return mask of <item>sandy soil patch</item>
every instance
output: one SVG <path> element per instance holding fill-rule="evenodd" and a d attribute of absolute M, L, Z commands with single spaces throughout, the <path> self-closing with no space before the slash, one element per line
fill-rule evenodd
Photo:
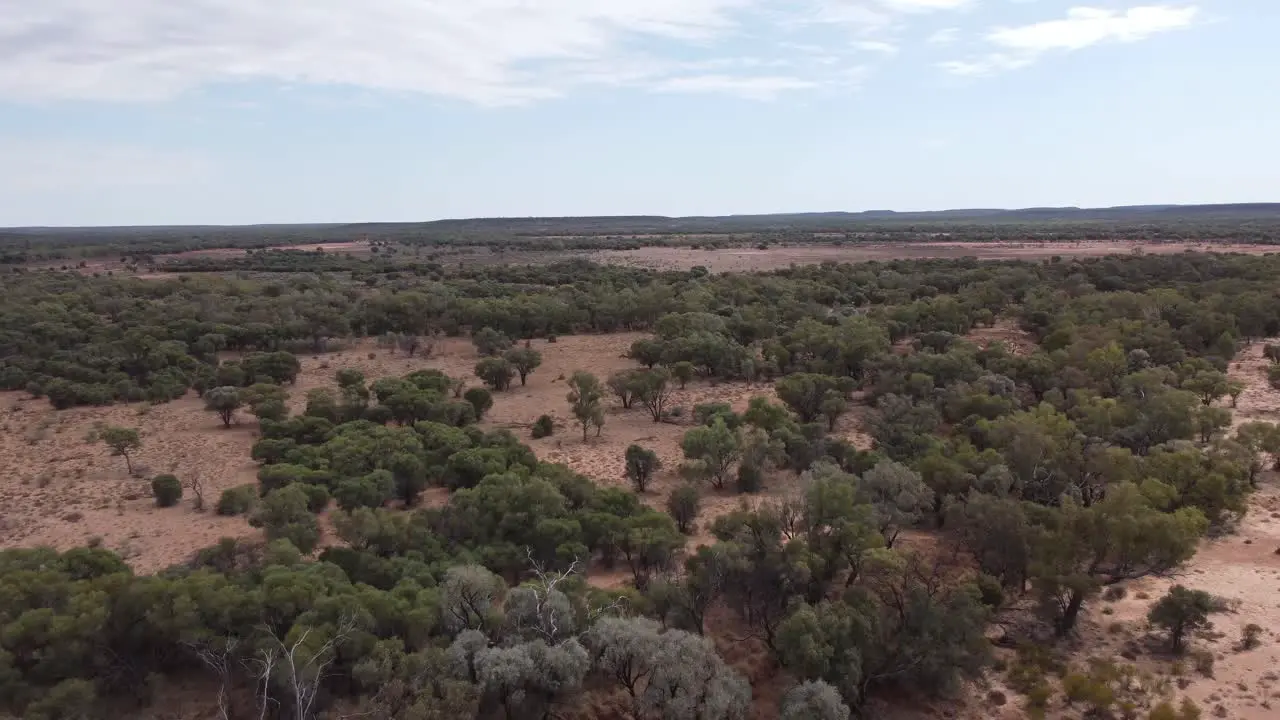
<path fill-rule="evenodd" d="M 116 550 L 141 572 L 155 571 L 188 558 L 194 550 L 214 544 L 219 538 L 244 536 L 254 532 L 242 518 L 222 518 L 210 511 L 196 513 L 189 489 L 178 508 L 155 508 L 148 479 L 155 474 L 172 473 L 184 480 L 198 476 L 203 482 L 206 505 L 211 509 L 223 489 L 255 480 L 256 467 L 248 455 L 254 430 L 246 426 L 227 429 L 193 396 L 159 406 L 137 405 L 53 411 L 44 400 L 33 400 L 17 392 L 0 394 L 0 451 L 8 470 L 0 482 L 0 547 L 49 545 L 64 550 L 100 537 L 104 546 Z M 147 469 L 144 480 L 128 476 L 124 459 L 112 456 L 102 443 L 88 440 L 98 423 L 139 428 L 143 446 L 132 459 L 136 467 Z"/>
<path fill-rule="evenodd" d="M 1280 421 L 1280 392 L 1270 386 L 1267 377 L 1267 370 L 1271 363 L 1263 355 L 1265 344 L 1280 342 L 1279 338 L 1269 338 L 1250 343 L 1230 364 L 1229 375 L 1245 383 L 1247 388 L 1239 397 L 1233 415 L 1233 426 L 1257 420 L 1272 422 Z"/>
<path fill-rule="evenodd" d="M 120 551 L 138 571 L 151 572 L 188 559 L 195 550 L 214 544 L 219 538 L 256 536 L 243 518 L 227 518 L 194 510 L 190 490 L 177 508 L 155 508 L 148 480 L 129 476 L 123 458 L 112 457 L 106 446 L 88 439 L 98 424 L 138 427 L 144 445 L 133 460 L 147 478 L 162 473 L 203 480 L 206 505 L 211 509 L 223 489 L 255 481 L 257 467 L 248 454 L 257 434 L 256 420 L 243 412 L 234 427 L 225 429 L 194 395 L 157 407 L 142 404 L 57 411 L 21 393 L 1 393 L 0 398 L 0 453 L 10 470 L 0 481 L 0 547 L 49 545 L 64 550 L 100 537 L 104 546 Z M 693 406 L 709 402 L 728 402 L 741 411 L 755 395 L 773 396 L 772 385 L 697 381 L 675 394 L 673 405 L 685 409 L 682 424 L 655 423 L 641 406 L 624 412 L 615 398 L 607 397 L 608 419 L 601 435 L 583 440 L 568 411 L 566 379 L 576 370 L 589 370 L 602 378 L 636 364 L 622 356 L 640 333 L 561 337 L 556 344 L 537 339 L 531 344 L 543 354 L 543 365 L 530 376 L 526 386 L 495 394 L 495 405 L 482 426 L 510 429 L 544 460 L 563 463 L 603 485 L 626 486 L 623 457 L 627 446 L 635 442 L 656 451 L 665 467 L 644 500 L 660 508 L 680 481 L 675 472 L 683 456 L 678 443 L 690 425 Z M 447 338 L 431 359 L 389 353 L 362 339 L 343 351 L 301 358 L 303 370 L 291 392 L 291 407 L 300 412 L 308 390 L 334 386 L 334 373 L 343 368 L 360 369 L 370 381 L 432 367 L 479 386 L 471 372 L 478 357 L 468 339 Z M 706 497 L 703 516 L 705 520 L 738 507 L 740 497 L 728 491 Z M 837 431 L 865 448 L 870 440 L 859 433 L 858 406 L 840 422 Z M 556 435 L 536 441 L 528 436 L 533 422 L 542 414 L 550 414 L 558 424 Z M 785 474 L 752 501 L 795 487 L 795 475 Z M 426 501 L 434 506 L 447 501 L 447 493 L 432 491 Z"/>
<path fill-rule="evenodd" d="M 1032 260 L 1053 257 L 1091 257 L 1133 253 L 1169 254 L 1191 251 L 1231 252 L 1253 254 L 1280 252 L 1276 246 L 1250 244 L 1202 243 L 1142 243 L 1098 240 L 1081 242 L 1007 243 L 947 242 L 792 246 L 774 247 L 766 249 L 742 248 L 709 250 L 675 247 L 649 247 L 631 250 L 602 250 L 588 254 L 589 258 L 600 263 L 666 270 L 686 270 L 695 266 L 702 266 L 713 272 L 749 272 L 774 270 L 790 266 L 828 262 L 846 263 L 896 259 L 973 257 L 984 260 Z"/>
<path fill-rule="evenodd" d="M 270 250 L 284 251 L 336 253 L 365 255 L 370 254 L 371 244 L 367 241 L 354 241 L 350 242 L 335 242 L 272 246 Z M 196 258 L 233 258 L 242 257 L 248 255 L 248 250 L 243 248 L 212 248 L 208 249 L 195 250 L 159 255 L 155 256 L 158 261 L 163 262 L 167 260 L 182 260 Z"/>
<path fill-rule="evenodd" d="M 1015 320 L 1007 318 L 1000 318 L 990 327 L 976 327 L 964 336 L 966 340 L 972 342 L 982 349 L 997 341 L 1004 343 L 1009 352 L 1017 356 L 1027 356 L 1035 353 L 1038 347 L 1032 335 L 1020 328 Z"/>

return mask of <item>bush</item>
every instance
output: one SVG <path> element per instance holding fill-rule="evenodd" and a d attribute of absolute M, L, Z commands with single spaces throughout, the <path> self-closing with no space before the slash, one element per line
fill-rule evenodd
<path fill-rule="evenodd" d="M 626 474 L 636 492 L 641 493 L 645 492 L 651 479 L 661 464 L 655 452 L 632 443 L 625 451 L 625 464 Z"/>
<path fill-rule="evenodd" d="M 684 534 L 690 534 L 694 528 L 694 522 L 699 514 L 701 496 L 698 487 L 691 483 L 685 483 L 673 490 L 668 499 L 667 506 L 668 512 L 676 522 L 678 530 Z"/>
<path fill-rule="evenodd" d="M 257 485 L 247 484 L 225 490 L 220 497 L 216 507 L 217 515 L 230 516 L 240 515 L 249 512 L 253 507 L 259 494 Z"/>
<path fill-rule="evenodd" d="M 736 490 L 740 493 L 754 493 L 758 492 L 762 489 L 764 480 L 764 474 L 760 467 L 753 463 L 743 462 L 738 467 L 736 479 Z"/>
<path fill-rule="evenodd" d="M 531 435 L 533 439 L 540 439 L 553 435 L 555 428 L 553 419 L 548 415 L 544 414 L 537 419 L 533 426 Z"/>
<path fill-rule="evenodd" d="M 1250 623 L 1243 628 L 1241 636 L 1240 647 L 1243 650 L 1250 650 L 1255 649 L 1260 646 L 1263 629 L 1259 624 Z"/>
<path fill-rule="evenodd" d="M 1273 365 L 1268 368 L 1268 379 L 1271 386 L 1276 389 L 1280 389 L 1280 364 Z"/>
<path fill-rule="evenodd" d="M 324 511 L 330 502 L 331 496 L 327 488 L 321 485 L 307 484 L 300 485 L 307 497 L 307 505 L 309 510 L 313 513 L 319 513 Z"/>
<path fill-rule="evenodd" d="M 1169 631 L 1172 651 L 1179 654 L 1183 649 L 1185 637 L 1191 633 L 1209 626 L 1209 614 L 1215 611 L 1212 595 L 1203 591 L 1191 590 L 1178 584 L 1170 589 L 1168 593 L 1153 605 L 1148 615 L 1148 620 L 1153 624 Z"/>
<path fill-rule="evenodd" d="M 175 476 L 168 474 L 156 476 L 151 482 L 152 491 L 158 507 L 171 507 L 177 504 L 183 496 L 183 488 L 180 482 Z"/>
<path fill-rule="evenodd" d="M 308 508 L 308 497 L 301 485 L 295 484 L 268 494 L 250 521 L 252 526 L 263 528 L 268 540 L 288 540 L 300 551 L 305 554 L 311 552 L 319 541 L 320 529 L 315 517 Z"/>
<path fill-rule="evenodd" d="M 493 406 L 493 398 L 491 392 L 484 388 L 472 388 L 465 391 L 463 399 L 473 407 L 476 419 L 481 420 L 484 416 Z"/>

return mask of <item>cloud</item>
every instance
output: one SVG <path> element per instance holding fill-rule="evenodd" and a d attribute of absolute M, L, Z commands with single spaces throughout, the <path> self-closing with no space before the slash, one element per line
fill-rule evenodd
<path fill-rule="evenodd" d="M 693 76 L 670 78 L 658 84 L 654 89 L 660 92 L 685 93 L 721 93 L 754 100 L 771 100 L 781 92 L 806 89 L 814 87 L 815 83 L 797 78 L 780 76 L 737 77 L 726 75 L 697 75 Z"/>
<path fill-rule="evenodd" d="M 897 46 L 890 42 L 875 40 L 866 40 L 864 41 L 856 41 L 853 45 L 857 48 L 869 52 L 891 55 L 895 54 L 900 50 Z"/>
<path fill-rule="evenodd" d="M 5 171 L 0 179 L 0 187 L 13 192 L 61 192 L 69 188 L 159 187 L 193 182 L 208 177 L 214 167 L 207 157 L 197 153 L 161 150 L 133 145 L 97 144 L 60 140 L 0 137 L 0 157 L 4 158 Z"/>
<path fill-rule="evenodd" d="M 369 0 L 182 0 L 42 0 L 36 2 L 0 1 L 0 96 L 29 99 L 154 100 L 213 84 L 255 80 L 283 83 L 348 86 L 448 96 L 490 105 L 556 96 L 577 78 L 565 76 L 565 67 L 594 61 L 617 62 L 628 43 L 640 38 L 657 42 L 702 43 L 735 28 L 734 13 L 750 5 L 752 0 Z"/>
<path fill-rule="evenodd" d="M 892 29 L 916 16 L 968 6 L 975 0 L 366 0 L 0 0 L 0 100 L 39 102 L 82 100 L 105 102 L 164 101 L 199 89 L 243 83 L 355 88 L 446 97 L 484 105 L 518 104 L 562 96 L 586 85 L 621 85 L 661 89 L 687 84 L 690 77 L 721 77 L 730 81 L 706 86 L 814 88 L 838 85 L 853 63 L 846 51 L 856 49 L 891 54 Z M 791 65 L 786 72 L 767 72 L 744 61 L 727 71 L 699 70 L 704 63 L 742 60 L 726 47 L 748 41 L 758 61 L 785 60 Z M 833 67 L 814 56 L 781 55 L 786 42 L 821 44 L 824 59 L 839 58 L 846 67 Z M 816 26 L 835 23 L 863 29 L 858 46 L 823 35 Z"/>
<path fill-rule="evenodd" d="M 1108 42 L 1130 43 L 1146 39 L 1158 34 L 1188 27 L 1193 24 L 1200 12 L 1196 6 L 1153 5 L 1137 7 L 1122 11 L 1080 7 L 1069 9 L 1065 18 L 1014 27 L 996 27 L 985 36 L 986 41 L 1000 49 L 976 59 L 947 61 L 939 65 L 947 73 L 965 76 L 981 75 L 1025 67 L 1049 52 L 1069 52 Z"/>
<path fill-rule="evenodd" d="M 959 37 L 959 29 L 955 28 L 942 28 L 929 35 L 926 39 L 927 44 L 940 45 L 945 45 L 953 43 Z"/>
<path fill-rule="evenodd" d="M 909 12 L 925 12 L 943 10 L 954 10 L 971 4 L 972 0 L 879 0 L 881 4 L 893 9 Z"/>

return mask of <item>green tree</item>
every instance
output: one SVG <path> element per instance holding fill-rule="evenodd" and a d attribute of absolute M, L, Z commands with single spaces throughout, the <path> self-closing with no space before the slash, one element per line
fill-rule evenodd
<path fill-rule="evenodd" d="M 632 444 L 625 450 L 625 466 L 627 476 L 637 493 L 644 493 L 655 472 L 660 468 L 661 464 L 657 455 L 654 451 Z"/>
<path fill-rule="evenodd" d="M 902 529 L 916 525 L 928 510 L 934 506 L 935 498 L 933 490 L 922 480 L 920 474 L 901 464 L 886 460 L 879 463 L 865 473 L 859 486 L 862 494 L 870 503 L 874 511 L 875 521 L 888 547 L 892 547 Z"/>
<path fill-rule="evenodd" d="M 1209 406 L 1218 399 L 1230 393 L 1229 379 L 1224 373 L 1214 370 L 1201 370 L 1182 382 L 1182 388 L 1193 392 L 1199 397 L 1203 405 Z"/>
<path fill-rule="evenodd" d="M 839 417 L 845 413 L 848 409 L 848 401 L 842 393 L 836 390 L 829 390 L 824 394 L 820 408 L 822 415 L 827 419 L 827 428 L 829 432 L 833 432 Z"/>
<path fill-rule="evenodd" d="M 250 408 L 250 412 L 260 420 L 281 421 L 288 413 L 286 403 L 289 396 L 288 392 L 280 385 L 269 383 L 259 383 L 240 390 L 239 397 L 242 403 Z"/>
<path fill-rule="evenodd" d="M 696 485 L 689 483 L 683 483 L 671 491 L 666 505 L 668 512 L 676 522 L 678 530 L 684 534 L 689 534 L 693 531 L 695 522 L 700 510 L 701 494 Z"/>
<path fill-rule="evenodd" d="M 130 454 L 141 448 L 142 443 L 137 429 L 114 426 L 106 426 L 100 433 L 101 440 L 111 451 L 112 456 L 119 456 L 125 459 L 128 472 L 132 475 L 133 471 Z"/>
<path fill-rule="evenodd" d="M 289 540 L 301 553 L 310 553 L 319 541 L 320 527 L 309 507 L 309 498 L 299 484 L 293 484 L 267 494 L 260 506 L 250 521 L 252 526 L 263 528 L 269 540 Z"/>
<path fill-rule="evenodd" d="M 733 472 L 736 465 L 741 458 L 743 450 L 741 440 L 735 432 L 729 429 L 722 418 L 718 418 L 709 426 L 701 426 L 689 430 L 682 440 L 681 446 L 686 460 L 682 467 L 682 472 L 690 478 L 708 482 L 716 489 L 723 489 Z"/>
<path fill-rule="evenodd" d="M 1183 651 L 1186 634 L 1210 627 L 1209 614 L 1215 611 L 1214 598 L 1207 592 L 1189 589 L 1181 585 L 1175 585 L 1158 601 L 1153 605 L 1148 614 L 1148 619 L 1152 624 L 1163 628 L 1169 632 L 1172 652 L 1179 653 Z"/>
<path fill-rule="evenodd" d="M 470 388 L 464 394 L 464 400 L 469 403 L 474 408 L 476 420 L 481 420 L 493 406 L 494 402 L 492 395 L 489 391 L 483 388 Z"/>
<path fill-rule="evenodd" d="M 515 369 L 509 361 L 500 357 L 486 357 L 477 363 L 474 369 L 474 374 L 490 387 L 497 391 L 503 391 L 509 388 L 516 373 Z"/>
<path fill-rule="evenodd" d="M 513 348 L 505 352 L 504 357 L 515 369 L 519 376 L 521 385 L 525 386 L 528 375 L 542 364 L 542 357 L 539 352 L 527 347 Z"/>
<path fill-rule="evenodd" d="M 1184 508 L 1172 513 L 1158 511 L 1135 485 L 1125 484 L 1112 488 L 1104 500 L 1086 508 L 1068 499 L 1061 508 L 1044 514 L 1043 531 L 1032 547 L 1031 580 L 1059 634 L 1064 636 L 1073 629 L 1082 606 L 1102 585 L 1170 571 L 1191 557 L 1208 524 L 1203 514 L 1196 508 Z"/>
<path fill-rule="evenodd" d="M 568 382 L 570 390 L 566 397 L 569 404 L 571 413 L 582 427 L 584 443 L 587 439 L 588 429 L 593 426 L 597 428 L 597 436 L 604 423 L 604 412 L 602 402 L 602 388 L 597 376 L 585 371 L 575 371 Z"/>
<path fill-rule="evenodd" d="M 628 352 L 628 357 L 640 363 L 648 368 L 652 368 L 662 361 L 665 348 L 660 341 L 653 339 L 642 339 L 634 341 Z"/>
<path fill-rule="evenodd" d="M 649 412 L 655 423 L 659 422 L 664 418 L 673 390 L 670 383 L 670 374 L 664 369 L 653 369 L 639 372 L 634 375 L 632 384 L 635 398 L 641 402 Z"/>
<path fill-rule="evenodd" d="M 1231 408 L 1234 409 L 1237 407 L 1239 397 L 1242 395 L 1247 388 L 1247 384 L 1239 380 L 1229 379 L 1226 386 L 1227 394 L 1231 399 Z"/>
<path fill-rule="evenodd" d="M 843 399 L 838 380 L 833 377 L 811 373 L 796 373 L 778 381 L 775 386 L 778 397 L 799 416 L 802 422 L 811 422 L 824 415 L 824 406 L 834 408 L 834 404 L 828 405 L 828 392 L 835 392 Z"/>
<path fill-rule="evenodd" d="M 680 389 L 684 390 L 688 382 L 692 380 L 695 374 L 695 367 L 691 362 L 685 361 L 680 361 L 675 363 L 671 367 L 671 374 L 674 379 L 679 382 Z"/>
<path fill-rule="evenodd" d="M 507 350 L 511 348 L 513 344 L 510 338 L 503 333 L 490 327 L 483 327 L 471 337 L 478 353 L 482 356 L 491 357 L 500 355 Z"/>
<path fill-rule="evenodd" d="M 640 371 L 632 369 L 615 372 L 605 381 L 608 388 L 621 402 L 623 409 L 630 409 L 635 399 L 636 387 L 636 376 Z"/>
<path fill-rule="evenodd" d="M 239 387 L 224 386 L 208 390 L 204 396 L 204 400 L 206 409 L 216 413 L 222 421 L 225 427 L 230 427 L 234 419 L 235 413 L 244 404 Z"/>

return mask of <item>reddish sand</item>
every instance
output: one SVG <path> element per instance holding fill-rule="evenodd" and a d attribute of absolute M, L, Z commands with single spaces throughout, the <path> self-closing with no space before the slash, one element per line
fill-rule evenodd
<path fill-rule="evenodd" d="M 139 428 L 144 444 L 133 459 L 146 479 L 160 472 L 203 479 L 206 505 L 211 509 L 223 489 L 255 481 L 256 466 L 248 456 L 258 428 L 252 416 L 241 413 L 240 423 L 228 429 L 193 396 L 155 407 L 144 404 L 58 411 L 21 393 L 0 393 L 0 452 L 11 468 L 0 486 L 4 507 L 0 520 L 0 547 L 47 545 L 66 549 L 100 537 L 104 546 L 121 551 L 139 571 L 154 571 L 183 560 L 223 536 L 255 536 L 243 518 L 221 518 L 209 511 L 196 513 L 189 490 L 179 508 L 154 508 L 148 480 L 129 477 L 123 458 L 112 457 L 102 443 L 86 441 L 97 423 Z M 567 409 L 565 378 L 582 368 L 601 376 L 636 365 L 622 355 L 641 334 L 629 334 L 561 337 L 557 343 L 533 341 L 545 360 L 525 385 L 495 395 L 495 405 L 483 425 L 511 429 L 544 460 L 563 463 L 605 485 L 625 485 L 623 453 L 634 442 L 655 450 L 665 466 L 644 500 L 659 507 L 679 481 L 674 472 L 681 459 L 679 441 L 688 428 L 694 404 L 728 401 L 741 410 L 755 394 L 772 395 L 771 385 L 690 383 L 688 389 L 676 392 L 672 406 L 685 410 L 681 424 L 655 423 L 641 406 L 624 412 L 615 397 L 606 398 L 607 420 L 601 436 L 583 440 Z M 341 368 L 360 369 L 371 380 L 430 367 L 479 385 L 471 373 L 478 356 L 468 340 L 444 339 L 431 359 L 389 353 L 364 340 L 348 350 L 302 359 L 303 371 L 291 393 L 291 406 L 299 411 L 309 389 L 332 386 L 334 374 Z M 706 498 L 704 518 L 735 508 L 739 497 L 728 492 Z M 556 435 L 535 441 L 528 435 L 533 422 L 545 412 L 557 420 Z M 837 429 L 865 447 L 869 441 L 858 433 L 854 412 Z M 433 492 L 427 501 L 437 505 L 447 500 L 444 492 Z M 794 483 L 790 475 L 770 490 L 775 493 Z"/>
<path fill-rule="evenodd" d="M 1280 252 L 1280 247 L 1272 245 L 1209 243 L 1141 243 L 1096 240 L 1075 243 L 941 242 L 916 243 L 778 246 L 766 249 L 744 248 L 703 250 L 681 247 L 649 247 L 630 250 L 603 250 L 590 253 L 589 258 L 597 262 L 647 268 L 684 270 L 700 265 L 713 272 L 748 272 L 774 270 L 794 265 L 918 258 L 950 258 L 973 257 L 985 260 L 1032 260 L 1060 256 L 1066 258 L 1142 253 L 1169 254 L 1192 251 L 1262 254 Z"/>

